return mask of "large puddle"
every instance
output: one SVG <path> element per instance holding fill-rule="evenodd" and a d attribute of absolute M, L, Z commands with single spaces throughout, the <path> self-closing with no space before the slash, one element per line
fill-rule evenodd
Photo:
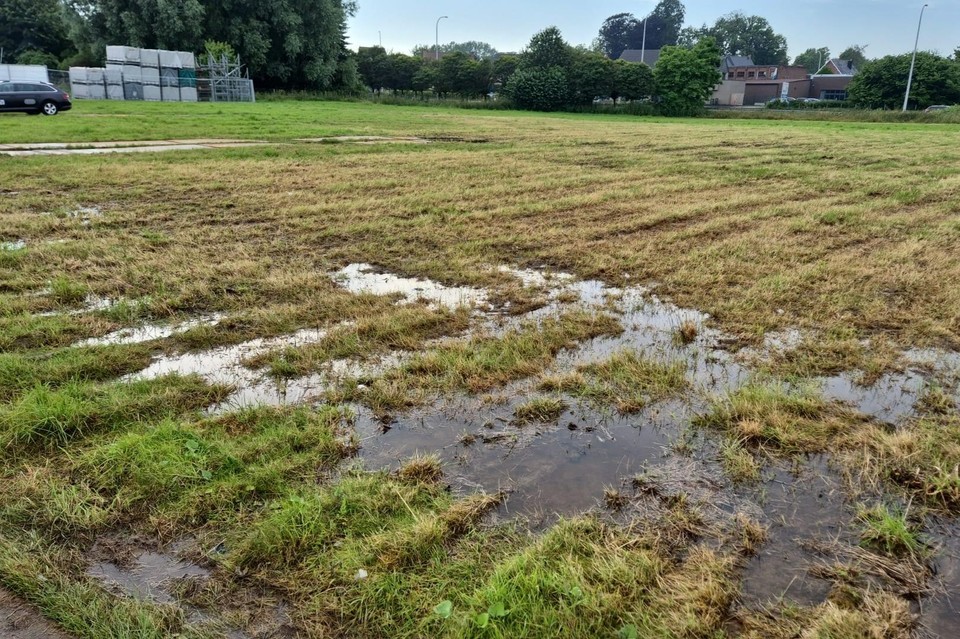
<path fill-rule="evenodd" d="M 542 319 L 575 307 L 617 313 L 624 330 L 620 336 L 592 339 L 561 353 L 548 373 L 564 373 L 626 350 L 663 362 L 685 362 L 689 389 L 672 399 L 651 404 L 635 415 L 622 415 L 566 396 L 563 415 L 546 423 L 518 423 L 516 409 L 538 394 L 536 379 L 522 380 L 485 397 L 444 397 L 431 406 L 399 414 L 386 423 L 357 405 L 356 429 L 362 443 L 360 456 L 369 468 L 393 468 L 416 454 L 439 454 L 452 486 L 463 493 L 505 491 L 509 496 L 500 509 L 500 517 L 524 517 L 535 528 L 562 516 L 604 507 L 605 489 L 622 490 L 641 506 L 644 495 L 631 493 L 635 477 L 656 478 L 661 490 L 687 494 L 722 527 L 733 528 L 738 513 L 745 513 L 768 527 L 768 540 L 744 568 L 743 599 L 747 605 L 762 605 L 783 599 L 810 606 L 823 602 L 831 584 L 809 573 L 823 559 L 810 549 L 829 543 L 856 547 L 855 509 L 825 457 L 815 457 L 793 467 L 773 463 L 757 487 L 735 487 L 724 477 L 714 437 L 691 430 L 691 418 L 707 408 L 710 398 L 731 392 L 749 381 L 753 371 L 745 358 L 723 349 L 729 338 L 711 327 L 709 317 L 697 311 L 675 307 L 643 287 L 613 288 L 597 281 L 578 281 L 568 275 L 505 268 L 524 285 L 544 289 L 546 305 L 522 316 L 506 317 L 490 305 L 491 294 L 482 289 L 447 286 L 424 279 L 401 277 L 366 264 L 353 264 L 330 276 L 350 292 L 397 296 L 398 303 L 427 302 L 436 306 L 474 308 L 474 331 L 497 334 L 522 321 Z M 158 357 L 150 367 L 130 378 L 149 378 L 171 373 L 198 374 L 212 382 L 234 386 L 234 393 L 217 411 L 259 404 L 293 404 L 320 401 L 332 383 L 346 376 L 370 376 L 401 363 L 408 354 L 397 353 L 373 362 L 335 361 L 317 375 L 281 382 L 243 365 L 247 358 L 279 348 L 319 342 L 327 331 L 315 329 L 202 352 Z M 960 377 L 960 356 L 934 351 L 912 351 L 904 355 L 910 366 L 869 386 L 857 385 L 855 372 L 818 379 L 824 397 L 840 400 L 879 420 L 895 425 L 910 417 L 931 375 Z M 960 621 L 948 596 L 922 599 L 925 624 L 945 636 L 959 636 Z M 959 538 L 947 524 L 940 534 L 939 578 L 951 591 L 960 588 Z M 100 340 L 160 339 L 182 325 L 135 328 Z M 801 339 L 787 334 L 768 339 L 768 348 L 790 348 Z M 214 324 L 217 318 L 197 318 Z"/>

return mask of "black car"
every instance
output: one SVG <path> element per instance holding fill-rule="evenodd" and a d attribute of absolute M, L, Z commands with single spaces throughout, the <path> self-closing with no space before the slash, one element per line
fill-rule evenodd
<path fill-rule="evenodd" d="M 69 94 L 51 84 L 39 82 L 13 81 L 0 82 L 0 112 L 24 112 L 30 114 L 37 114 L 42 113 L 49 116 L 55 115 L 61 111 L 69 110 L 72 106 Z"/>

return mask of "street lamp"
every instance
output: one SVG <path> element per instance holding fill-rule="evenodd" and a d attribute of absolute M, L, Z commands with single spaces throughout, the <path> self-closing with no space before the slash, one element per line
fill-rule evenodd
<path fill-rule="evenodd" d="M 921 27 L 925 9 L 930 5 L 924 4 L 921 10 L 914 49 L 909 73 L 907 86 L 903 106 L 903 112 L 907 112 L 915 65 Z"/>
<path fill-rule="evenodd" d="M 436 23 L 436 59 L 438 62 L 440 58 L 439 41 L 439 25 L 440 21 L 444 19 L 448 19 L 448 16 L 441 16 Z"/>
<path fill-rule="evenodd" d="M 641 63 L 645 63 L 646 38 L 647 32 L 647 27 L 648 15 L 644 20 L 643 31 L 642 48 L 641 59 Z"/>

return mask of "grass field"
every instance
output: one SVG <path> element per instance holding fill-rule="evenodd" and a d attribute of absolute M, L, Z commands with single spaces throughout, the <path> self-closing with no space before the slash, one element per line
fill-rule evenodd
<path fill-rule="evenodd" d="M 435 637 L 912 637 L 923 627 L 947 637 L 960 631 L 950 590 L 960 585 L 958 381 L 960 374 L 960 130 L 956 125 L 746 120 L 678 120 L 331 103 L 272 102 L 252 105 L 82 103 L 58 118 L 3 117 L 0 144 L 207 139 L 263 140 L 252 146 L 160 153 L 0 157 L 0 583 L 76 637 Z"/>

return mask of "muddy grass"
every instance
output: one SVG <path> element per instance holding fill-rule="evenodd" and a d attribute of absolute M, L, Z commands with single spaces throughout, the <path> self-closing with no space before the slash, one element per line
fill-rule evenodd
<path fill-rule="evenodd" d="M 423 122 L 420 110 L 395 110 L 374 129 L 365 107 L 342 106 L 340 130 L 299 132 L 289 144 L 110 159 L 57 158 L 67 173 L 26 158 L 2 164 L 18 187 L 0 201 L 0 459 L 0 583 L 74 636 L 639 637 L 953 636 L 960 631 L 954 594 L 960 587 L 958 382 L 960 373 L 950 291 L 930 283 L 951 278 L 949 179 L 911 165 L 911 191 L 903 191 L 905 164 L 871 168 L 893 140 L 953 158 L 951 145 L 918 131 L 865 126 L 841 133 L 857 140 L 844 164 L 857 166 L 858 181 L 824 184 L 822 159 L 773 170 L 764 146 L 729 145 L 731 123 L 668 123 L 639 150 L 607 131 L 636 132 L 628 120 L 449 114 Z M 797 193 L 797 202 L 726 190 L 721 165 Z M 812 159 L 827 133 L 818 126 L 791 124 L 796 156 Z M 221 176 L 199 198 L 193 185 L 211 173 Z M 754 138 L 773 134 L 757 124 Z"/>

